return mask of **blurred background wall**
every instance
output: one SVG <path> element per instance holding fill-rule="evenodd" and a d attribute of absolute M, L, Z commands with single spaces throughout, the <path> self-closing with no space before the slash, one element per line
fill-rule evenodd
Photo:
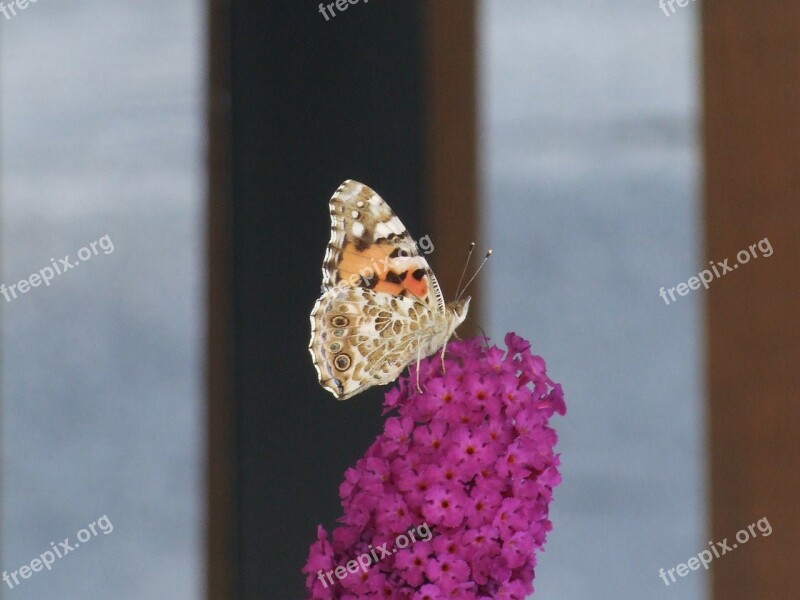
<path fill-rule="evenodd" d="M 569 413 L 554 423 L 560 434 L 564 481 L 553 505 L 554 530 L 537 569 L 535 598 L 703 598 L 708 587 L 703 573 L 695 572 L 668 589 L 657 570 L 672 567 L 706 547 L 704 409 L 701 383 L 703 339 L 701 316 L 702 290 L 666 306 L 658 289 L 684 281 L 702 265 L 698 91 L 698 13 L 693 6 L 667 18 L 654 2 L 577 0 L 553 3 L 514 0 L 480 3 L 479 31 L 482 120 L 483 238 L 496 250 L 483 279 L 488 334 L 497 339 L 510 329 L 530 338 L 536 351 L 546 358 L 551 376 L 564 384 Z"/>
<path fill-rule="evenodd" d="M 202 475 L 204 240 L 204 3 L 196 0 L 122 2 L 103 0 L 83 0 L 66 3 L 40 1 L 8 19 L 0 17 L 0 131 L 2 282 L 10 285 L 51 264 L 51 257 L 75 256 L 80 249 L 107 234 L 115 247 L 10 302 L 0 297 L 2 363 L 2 570 L 14 571 L 65 538 L 106 514 L 115 527 L 13 589 L 1 583 L 1 597 L 20 600 L 59 597 L 77 600 L 199 598 L 202 590 Z"/>

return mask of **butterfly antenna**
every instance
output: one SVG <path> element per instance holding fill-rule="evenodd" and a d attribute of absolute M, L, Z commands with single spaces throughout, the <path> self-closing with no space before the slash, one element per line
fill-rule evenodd
<path fill-rule="evenodd" d="M 456 297 L 459 298 L 459 291 L 465 275 L 468 266 L 476 244 L 472 242 L 469 247 L 467 259 L 464 266 L 456 291 Z"/>
<path fill-rule="evenodd" d="M 492 250 L 489 249 L 482 262 L 474 274 L 461 291 L 461 293 L 457 296 L 457 300 L 461 298 L 461 297 L 475 279 L 479 273 L 486 262 L 492 254 Z"/>

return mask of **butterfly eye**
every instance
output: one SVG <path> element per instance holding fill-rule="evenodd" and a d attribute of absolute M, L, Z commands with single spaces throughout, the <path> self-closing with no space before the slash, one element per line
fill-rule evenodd
<path fill-rule="evenodd" d="M 349 320 L 345 317 L 340 315 L 336 315 L 331 321 L 331 322 L 334 327 L 345 327 L 349 324 Z"/>

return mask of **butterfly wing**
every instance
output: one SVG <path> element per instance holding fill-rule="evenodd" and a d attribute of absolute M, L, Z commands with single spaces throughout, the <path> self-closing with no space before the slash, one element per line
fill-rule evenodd
<path fill-rule="evenodd" d="M 386 384 L 397 378 L 407 364 L 419 357 L 425 346 L 427 332 L 434 330 L 441 317 L 420 304 L 416 298 L 386 294 L 362 287 L 341 284 L 326 291 L 317 302 L 310 316 L 312 333 L 309 348 L 321 384 L 339 400 L 345 400 L 374 385 Z"/>
<path fill-rule="evenodd" d="M 323 293 L 339 285 L 364 288 L 394 296 L 413 298 L 440 313 L 444 314 L 444 301 L 439 285 L 426 260 L 419 254 L 417 245 L 403 224 L 383 199 L 371 188 L 353 180 L 346 180 L 336 191 L 330 200 L 331 234 L 323 264 Z"/>

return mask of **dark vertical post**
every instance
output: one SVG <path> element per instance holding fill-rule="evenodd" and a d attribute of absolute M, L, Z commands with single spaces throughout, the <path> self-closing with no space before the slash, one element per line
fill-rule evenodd
<path fill-rule="evenodd" d="M 419 1 L 336 3 L 322 15 L 318 2 L 292 0 L 252 3 L 211 0 L 209 242 L 209 474 L 208 597 L 212 600 L 304 597 L 301 570 L 320 523 L 331 529 L 341 512 L 337 491 L 345 469 L 359 458 L 382 428 L 381 390 L 371 390 L 347 402 L 337 402 L 318 385 L 307 347 L 310 330 L 308 315 L 320 290 L 322 257 L 329 235 L 328 197 L 345 178 L 356 178 L 373 187 L 390 203 L 416 238 L 429 233 L 436 244 L 437 264 L 447 283 L 461 266 L 464 246 L 474 236 L 474 83 L 474 42 L 468 39 L 474 28 L 451 2 L 455 28 L 446 27 L 448 12 Z M 457 172 L 462 181 L 452 185 L 447 180 Z"/>
<path fill-rule="evenodd" d="M 800 510 L 800 410 L 797 403 L 800 386 L 800 281 L 797 270 L 800 263 L 800 82 L 800 3 L 790 0 L 755 3 L 742 0 L 707 0 L 703 5 L 707 256 L 711 260 L 735 259 L 737 253 L 767 237 L 775 252 L 770 258 L 760 257 L 713 282 L 707 302 L 712 539 L 727 538 L 732 546 L 736 532 L 765 516 L 773 527 L 773 535 L 752 540 L 715 562 L 712 570 L 714 597 L 723 600 L 790 597 L 800 589 Z"/>

